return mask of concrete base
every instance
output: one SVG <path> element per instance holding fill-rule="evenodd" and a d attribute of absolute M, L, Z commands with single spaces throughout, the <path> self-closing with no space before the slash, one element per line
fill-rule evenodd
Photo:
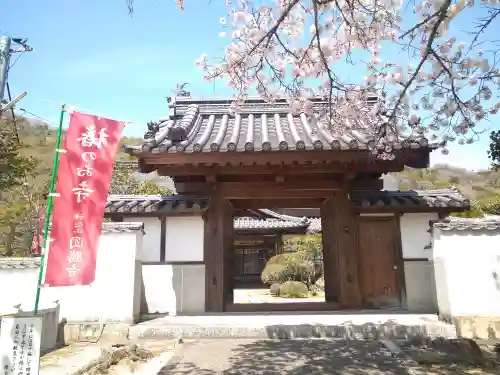
<path fill-rule="evenodd" d="M 362 311 L 351 314 L 341 313 L 309 314 L 305 313 L 287 314 L 254 314 L 250 315 L 232 314 L 166 317 L 152 320 L 135 325 L 129 329 L 129 339 L 213 338 L 273 338 L 277 339 L 333 337 L 338 338 L 369 339 L 396 338 L 401 339 L 415 337 L 434 337 L 457 338 L 455 326 L 438 321 L 437 315 L 422 315 L 402 313 L 387 313 Z"/>
<path fill-rule="evenodd" d="M 460 337 L 473 339 L 496 340 L 500 339 L 500 317 L 455 317 L 446 320 L 453 322 Z"/>

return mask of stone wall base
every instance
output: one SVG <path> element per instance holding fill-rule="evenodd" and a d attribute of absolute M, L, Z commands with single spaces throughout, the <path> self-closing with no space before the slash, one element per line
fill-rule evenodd
<path fill-rule="evenodd" d="M 500 316 L 496 317 L 456 317 L 448 318 L 447 320 L 451 321 L 456 327 L 458 335 L 465 338 L 469 338 L 489 340 L 495 340 L 500 339 Z"/>
<path fill-rule="evenodd" d="M 122 323 L 108 323 L 86 322 L 80 322 L 76 323 L 60 323 L 58 331 L 58 340 L 59 344 L 67 345 L 80 342 L 97 342 L 103 338 L 121 340 L 128 338 L 128 332 L 132 324 Z"/>

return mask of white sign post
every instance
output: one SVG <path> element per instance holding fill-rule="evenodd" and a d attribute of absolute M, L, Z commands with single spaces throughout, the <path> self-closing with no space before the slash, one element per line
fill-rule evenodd
<path fill-rule="evenodd" d="M 1 318 L 0 335 L 0 375 L 39 375 L 39 369 L 42 325 L 42 317 L 5 317 Z"/>

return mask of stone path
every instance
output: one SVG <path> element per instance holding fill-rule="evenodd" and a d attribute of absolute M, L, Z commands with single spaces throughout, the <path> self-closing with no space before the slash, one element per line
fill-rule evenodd
<path fill-rule="evenodd" d="M 233 303 L 240 304 L 245 304 L 250 303 L 254 304 L 259 303 L 292 303 L 321 302 L 325 302 L 324 292 L 318 295 L 313 297 L 303 298 L 279 298 L 271 296 L 268 289 L 235 289 L 234 292 Z"/>
<path fill-rule="evenodd" d="M 383 343 L 376 341 L 338 340 L 275 340 L 229 339 L 207 339 L 184 343 L 172 360 L 155 375 L 213 375 L 217 374 L 234 375 L 262 375 L 266 374 L 315 375 L 390 375 L 421 374 L 417 364 L 409 365 L 394 357 Z"/>

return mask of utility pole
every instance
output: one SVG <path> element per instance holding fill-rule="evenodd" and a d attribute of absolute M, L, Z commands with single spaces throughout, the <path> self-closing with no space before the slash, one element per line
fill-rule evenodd
<path fill-rule="evenodd" d="M 8 81 L 8 75 L 10 67 L 10 58 L 13 53 L 21 53 L 33 51 L 33 48 L 27 44 L 27 39 L 19 38 L 12 38 L 7 35 L 0 35 L 0 114 L 9 108 L 13 114 L 13 108 L 15 104 L 26 96 L 26 92 L 22 93 L 13 99 L 8 89 L 8 98 L 4 100 L 5 91 L 6 87 L 9 88 L 7 83 Z M 20 46 L 20 48 L 12 49 L 12 42 Z"/>
<path fill-rule="evenodd" d="M 3 102 L 5 89 L 7 81 L 10 60 L 11 50 L 11 38 L 4 35 L 0 35 L 0 107 Z"/>

